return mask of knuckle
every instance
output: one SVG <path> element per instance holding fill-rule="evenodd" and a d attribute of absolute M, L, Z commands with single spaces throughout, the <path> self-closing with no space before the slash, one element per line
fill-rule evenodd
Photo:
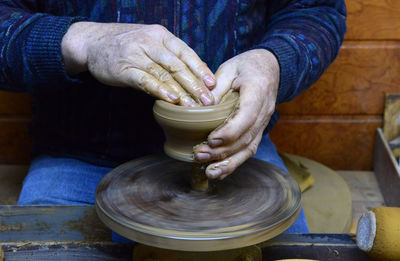
<path fill-rule="evenodd" d="M 180 51 L 180 56 L 183 57 L 191 57 L 193 56 L 193 52 L 192 54 L 190 47 L 187 47 L 181 50 Z"/>
<path fill-rule="evenodd" d="M 147 92 L 151 91 L 150 90 L 150 84 L 149 86 L 150 81 L 148 77 L 146 75 L 142 75 L 144 76 L 140 76 L 137 80 L 137 83 L 138 87 L 142 89 Z"/>
<path fill-rule="evenodd" d="M 138 44 L 135 46 L 140 46 L 145 47 L 152 43 L 154 40 L 153 36 L 151 36 L 155 34 L 153 33 L 149 32 L 144 34 L 139 38 L 134 41 Z M 125 45 L 127 46 L 131 46 L 131 43 L 127 44 Z"/>
<path fill-rule="evenodd" d="M 193 90 L 194 94 L 198 95 L 196 96 L 206 95 L 210 97 L 212 96 L 211 92 L 197 79 L 194 79 L 192 85 L 196 87 Z"/>
<path fill-rule="evenodd" d="M 168 69 L 171 73 L 178 74 L 185 73 L 186 71 L 186 69 L 184 65 L 179 63 L 174 63 L 169 66 L 168 65 Z"/>
<path fill-rule="evenodd" d="M 223 135 L 221 135 L 221 139 L 226 143 L 228 144 L 232 142 L 234 139 L 235 141 L 235 136 L 233 132 L 231 130 L 229 126 L 230 125 L 226 125 L 225 127 L 226 129 Z"/>
<path fill-rule="evenodd" d="M 270 115 L 273 113 L 274 113 L 275 109 L 275 104 L 273 103 L 267 106 L 267 110 L 266 110 L 269 116 Z"/>
<path fill-rule="evenodd" d="M 151 64 L 147 66 L 146 66 L 145 70 L 149 73 L 155 76 L 161 80 L 162 82 L 167 81 L 171 79 L 171 75 L 166 71 L 159 67 L 159 66 L 155 64 Z"/>
<path fill-rule="evenodd" d="M 249 133 L 247 133 L 244 138 L 244 144 L 245 146 L 249 146 L 253 139 L 253 133 L 251 132 Z"/>
<path fill-rule="evenodd" d="M 152 64 L 147 65 L 145 68 L 146 72 L 153 74 L 158 74 L 157 71 L 157 67 L 156 65 L 152 63 Z"/>
<path fill-rule="evenodd" d="M 258 146 L 255 144 L 253 143 L 248 146 L 248 151 L 250 155 L 250 157 L 252 157 L 256 154 Z"/>
<path fill-rule="evenodd" d="M 230 159 L 226 159 L 216 163 L 211 167 L 214 168 L 218 168 L 222 170 L 222 172 L 225 172 L 232 167 L 233 164 L 232 163 Z"/>
<path fill-rule="evenodd" d="M 223 70 L 227 69 L 228 65 L 228 64 L 229 63 L 225 62 L 219 66 L 219 70 Z"/>
<path fill-rule="evenodd" d="M 204 76 L 205 75 L 206 75 L 208 70 L 207 69 L 208 67 L 206 63 L 202 61 L 200 61 L 196 68 L 196 69 L 200 75 Z"/>
<path fill-rule="evenodd" d="M 159 74 L 158 75 L 160 80 L 164 82 L 169 81 L 170 81 L 172 77 L 168 72 L 163 70 L 164 71 L 159 72 Z"/>
<path fill-rule="evenodd" d="M 215 154 L 214 155 L 214 159 L 217 160 L 223 160 L 227 158 L 228 157 L 228 153 L 226 151 L 222 151 L 220 152 L 219 152 Z"/>
<path fill-rule="evenodd" d="M 159 24 L 154 24 L 152 25 L 148 25 L 150 26 L 150 30 L 148 31 L 152 31 L 158 33 L 164 33 L 168 31 L 165 27 Z"/>
<path fill-rule="evenodd" d="M 263 125 L 256 124 L 258 125 L 254 127 L 250 130 L 250 131 L 253 143 L 254 142 L 256 142 L 258 136 L 261 135 L 262 135 L 264 129 Z"/>
<path fill-rule="evenodd" d="M 143 89 L 144 89 L 145 84 L 146 80 L 147 77 L 145 76 L 142 76 L 138 77 L 136 82 L 137 82 L 138 87 L 139 87 Z"/>

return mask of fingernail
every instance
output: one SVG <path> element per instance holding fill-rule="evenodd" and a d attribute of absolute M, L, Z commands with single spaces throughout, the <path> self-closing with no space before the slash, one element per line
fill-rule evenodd
<path fill-rule="evenodd" d="M 203 80 L 205 84 L 207 87 L 211 87 L 215 85 L 215 80 L 209 75 L 205 75 L 207 76 L 204 76 Z"/>
<path fill-rule="evenodd" d="M 212 147 L 216 147 L 221 145 L 223 144 L 223 140 L 221 139 L 212 139 L 208 141 L 208 145 Z"/>
<path fill-rule="evenodd" d="M 206 105 L 211 105 L 213 102 L 211 98 L 206 94 L 202 94 L 200 98 L 203 104 Z"/>
<path fill-rule="evenodd" d="M 208 175 L 212 177 L 212 178 L 216 178 L 218 176 L 222 173 L 222 170 L 217 168 L 216 169 L 212 169 L 208 171 Z"/>
<path fill-rule="evenodd" d="M 167 95 L 170 99 L 174 101 L 178 100 L 179 97 L 172 93 L 168 92 L 167 91 Z"/>
<path fill-rule="evenodd" d="M 209 153 L 200 153 L 202 152 L 196 154 L 196 159 L 199 161 L 205 161 L 210 160 L 211 156 Z"/>

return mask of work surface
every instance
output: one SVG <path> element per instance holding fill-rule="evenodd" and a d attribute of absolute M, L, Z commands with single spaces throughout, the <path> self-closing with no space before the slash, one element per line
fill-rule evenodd
<path fill-rule="evenodd" d="M 16 260 L 132 260 L 133 244 L 111 243 L 111 232 L 98 220 L 94 206 L 50 206 L 46 207 L 40 206 L 0 206 L 0 245 L 7 261 Z M 274 239 L 258 245 L 262 250 L 264 260 L 274 260 L 284 258 L 307 258 L 321 260 L 369 260 L 367 256 L 356 247 L 351 235 L 345 234 L 283 234 Z"/>

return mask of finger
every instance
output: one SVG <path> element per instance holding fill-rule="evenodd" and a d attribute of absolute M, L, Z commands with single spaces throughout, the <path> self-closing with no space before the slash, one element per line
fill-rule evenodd
<path fill-rule="evenodd" d="M 236 141 L 233 143 L 223 146 L 212 148 L 206 144 L 201 144 L 203 145 L 198 146 L 194 152 L 194 159 L 198 162 L 203 163 L 213 161 L 220 161 L 244 149 L 250 145 L 260 132 L 262 133 L 264 128 L 265 127 L 261 126 L 262 122 L 261 120 L 257 120 L 256 124 L 253 126 L 243 135 Z"/>
<path fill-rule="evenodd" d="M 215 103 L 216 104 L 218 104 L 221 100 L 224 95 L 231 89 L 232 84 L 236 77 L 236 69 L 232 66 L 228 64 L 224 64 L 220 66 L 215 75 L 217 80 L 217 83 L 215 87 L 211 92 L 214 97 Z"/>
<path fill-rule="evenodd" d="M 129 86 L 135 87 L 151 95 L 168 102 L 173 103 L 179 103 L 179 97 L 170 86 L 162 82 L 157 79 L 152 75 L 146 72 L 135 68 L 131 68 L 124 71 L 120 76 L 120 80 L 124 82 Z"/>
<path fill-rule="evenodd" d="M 240 88 L 240 95 L 239 100 L 235 108 L 233 113 L 230 117 L 226 122 L 211 133 L 208 138 L 208 143 L 212 148 L 224 145 L 229 144 L 235 141 L 245 133 L 250 127 L 254 125 L 262 109 L 265 97 L 259 97 L 263 96 L 257 92 L 257 88 L 249 88 L 249 86 L 254 87 L 252 83 L 245 83 Z"/>
<path fill-rule="evenodd" d="M 180 100 L 179 104 L 183 106 L 192 107 L 197 107 L 201 106 L 188 94 L 183 95 L 185 96 L 180 96 Z"/>
<path fill-rule="evenodd" d="M 161 82 L 165 83 L 166 84 L 172 89 L 174 94 L 178 95 L 179 99 L 179 104 L 184 106 L 195 107 L 199 106 L 199 104 L 194 101 L 190 96 L 174 79 L 168 71 L 167 71 L 161 66 L 149 59 L 146 62 L 147 58 L 143 62 L 143 64 L 146 64 L 145 67 L 146 72 L 151 74 L 152 75 Z"/>
<path fill-rule="evenodd" d="M 207 105 L 211 105 L 214 103 L 212 95 L 208 88 L 204 84 L 203 82 L 199 80 L 179 58 L 174 54 L 167 49 L 162 50 L 156 48 L 152 49 L 146 50 L 146 55 L 155 63 L 160 65 L 172 75 L 172 76 L 188 93 L 192 94 L 193 98 L 197 99 L 200 104 Z"/>
<path fill-rule="evenodd" d="M 257 136 L 261 132 L 262 134 L 265 127 L 267 121 L 269 123 L 269 118 L 265 122 L 262 117 L 258 117 L 254 125 L 250 127 L 248 131 L 247 131 L 234 142 L 223 146 L 219 146 L 212 148 L 207 144 L 201 144 L 197 146 L 194 151 L 194 159 L 198 162 L 203 163 L 213 161 L 220 161 L 243 149 L 251 144 L 251 143 Z M 259 113 L 262 114 L 262 112 Z"/>
<path fill-rule="evenodd" d="M 206 174 L 208 178 L 215 179 L 217 178 L 221 180 L 223 179 L 232 173 L 242 164 L 249 158 L 255 155 L 257 149 L 262 137 L 262 133 L 261 131 L 248 147 L 236 153 L 222 161 L 217 162 L 209 165 L 206 170 Z"/>
<path fill-rule="evenodd" d="M 211 89 L 215 86 L 216 82 L 214 75 L 208 67 L 193 50 L 193 49 L 188 46 L 185 42 L 178 38 L 173 36 L 174 37 L 167 38 L 164 42 L 165 47 L 173 53 L 186 64 L 195 75 L 202 80 L 207 87 Z"/>

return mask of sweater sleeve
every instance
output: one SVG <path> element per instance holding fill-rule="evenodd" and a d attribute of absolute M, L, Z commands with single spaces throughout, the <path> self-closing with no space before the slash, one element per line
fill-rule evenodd
<path fill-rule="evenodd" d="M 343 0 L 282 0 L 280 1 L 273 1 L 269 9 L 271 13 L 267 31 L 262 41 L 256 46 L 252 48 L 264 48 L 270 51 L 277 57 L 280 67 L 280 83 L 277 100 L 277 104 L 291 100 L 308 87 L 317 81 L 322 74 L 333 61 L 336 57 L 343 40 L 346 29 L 345 18 L 346 20 L 346 8 Z"/>
<path fill-rule="evenodd" d="M 84 19 L 77 17 L 68 17 L 56 16 L 44 13 L 37 12 L 35 4 L 25 4 L 21 1 L 16 0 L 14 1 L 0 1 L 0 89 L 5 90 L 19 92 L 35 92 L 45 90 L 55 90 L 61 87 L 63 82 L 73 82 L 77 80 L 68 77 L 65 70 L 62 59 L 61 46 L 61 42 L 64 35 L 72 23 Z M 33 1 L 25 1 L 31 3 Z"/>

